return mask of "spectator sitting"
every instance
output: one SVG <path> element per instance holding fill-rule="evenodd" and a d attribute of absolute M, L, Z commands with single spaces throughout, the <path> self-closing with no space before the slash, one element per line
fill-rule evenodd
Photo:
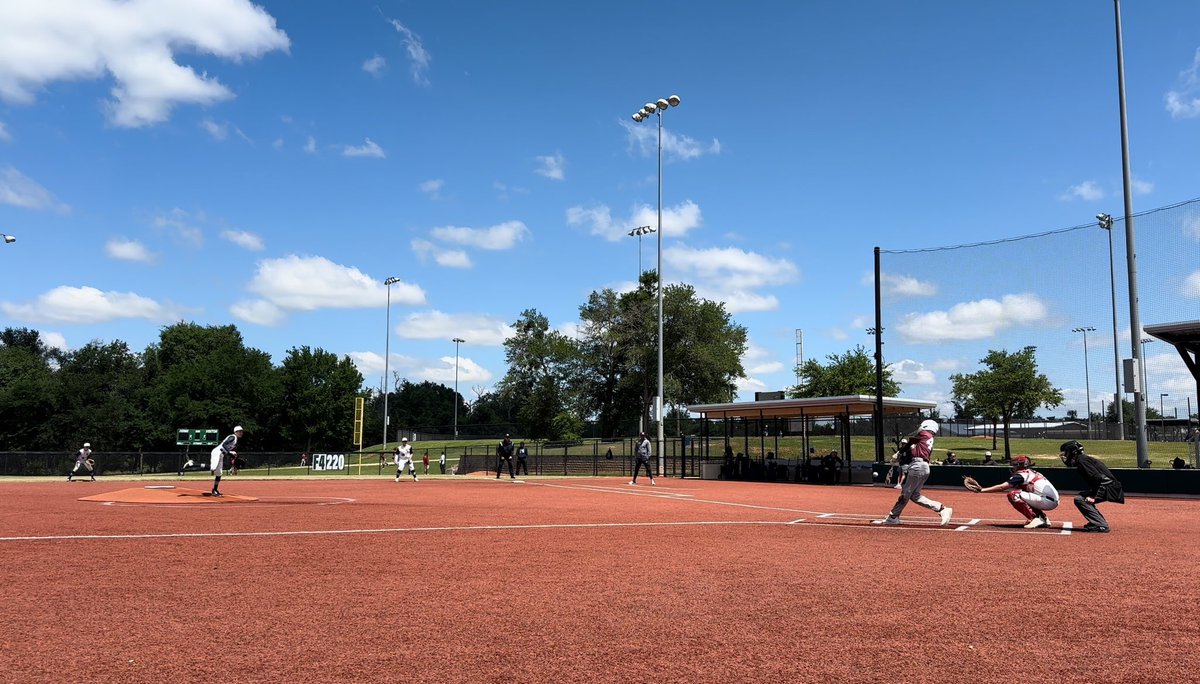
<path fill-rule="evenodd" d="M 991 451 L 984 451 L 984 459 L 981 465 L 997 465 L 997 462 L 993 458 Z"/>
<path fill-rule="evenodd" d="M 766 475 L 768 480 L 772 480 L 776 479 L 777 471 L 777 464 L 776 457 L 773 451 L 768 451 L 766 458 Z"/>
<path fill-rule="evenodd" d="M 952 451 L 948 451 L 943 465 L 961 465 L 961 461 L 959 461 L 956 454 Z"/>
<path fill-rule="evenodd" d="M 1181 457 L 1177 456 L 1172 460 L 1172 468 L 1177 470 L 1182 469 L 1190 469 L 1192 466 L 1184 461 Z"/>

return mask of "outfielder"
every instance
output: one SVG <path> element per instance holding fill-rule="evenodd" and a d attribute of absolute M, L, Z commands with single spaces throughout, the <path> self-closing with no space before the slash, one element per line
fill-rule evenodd
<path fill-rule="evenodd" d="M 972 478 L 965 478 L 964 483 L 970 490 L 979 493 L 1007 492 L 1007 498 L 1011 505 L 1026 518 L 1025 528 L 1032 529 L 1050 525 L 1046 512 L 1057 508 L 1059 501 L 1059 495 L 1056 489 L 1045 476 L 1031 469 L 1032 464 L 1028 456 L 1018 455 L 1011 459 L 1012 474 L 1008 480 L 1002 483 L 987 487 L 980 487 Z"/>
<path fill-rule="evenodd" d="M 73 475 L 82 469 L 86 469 L 90 475 L 90 481 L 95 481 L 94 466 L 94 459 L 91 458 L 92 451 L 90 447 L 90 443 L 84 443 L 82 447 L 78 452 L 75 464 L 72 470 L 68 475 L 67 482 L 73 481 Z"/>
<path fill-rule="evenodd" d="M 243 426 L 236 426 L 232 434 L 228 436 L 216 447 L 210 452 L 210 469 L 214 476 L 213 488 L 210 495 L 217 498 L 222 496 L 219 490 L 219 485 L 224 469 L 225 458 L 237 459 L 237 443 L 243 434 Z"/>
<path fill-rule="evenodd" d="M 400 444 L 394 451 L 394 459 L 396 470 L 395 482 L 399 482 L 406 463 L 414 481 L 419 481 L 416 473 L 415 466 L 412 457 L 412 447 L 409 443 L 407 437 L 403 437 Z"/>
<path fill-rule="evenodd" d="M 922 493 L 922 489 L 930 474 L 929 465 L 933 449 L 934 435 L 940 430 L 937 421 L 926 419 L 919 425 L 917 434 L 901 441 L 901 447 L 897 454 L 903 477 L 901 493 L 887 518 L 875 522 L 886 525 L 898 525 L 900 514 L 910 500 L 939 514 L 940 524 L 945 526 L 950 520 L 954 509 L 926 497 Z"/>

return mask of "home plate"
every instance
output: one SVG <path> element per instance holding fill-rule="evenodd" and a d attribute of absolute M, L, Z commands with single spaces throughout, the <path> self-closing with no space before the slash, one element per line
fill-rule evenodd
<path fill-rule="evenodd" d="M 112 503 L 173 504 L 226 504 L 258 501 L 257 497 L 240 496 L 227 493 L 221 497 L 211 497 L 209 492 L 170 485 L 151 485 L 82 497 L 78 500 Z"/>

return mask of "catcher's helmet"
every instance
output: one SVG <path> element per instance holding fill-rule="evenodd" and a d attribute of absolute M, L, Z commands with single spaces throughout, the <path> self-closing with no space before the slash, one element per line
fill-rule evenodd
<path fill-rule="evenodd" d="M 1010 464 L 1012 470 L 1021 470 L 1028 469 L 1032 464 L 1028 456 L 1022 455 L 1017 455 L 1012 457 Z"/>
<path fill-rule="evenodd" d="M 930 432 L 936 434 L 939 430 L 939 425 L 935 420 L 928 419 L 921 422 L 917 430 Z"/>
<path fill-rule="evenodd" d="M 1084 446 L 1076 440 L 1071 440 L 1060 445 L 1060 452 L 1070 455 L 1076 455 L 1084 452 Z"/>

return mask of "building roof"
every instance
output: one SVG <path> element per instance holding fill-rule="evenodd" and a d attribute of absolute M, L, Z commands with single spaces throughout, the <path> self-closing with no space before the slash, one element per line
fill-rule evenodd
<path fill-rule="evenodd" d="M 688 405 L 688 410 L 710 418 L 721 417 L 763 418 L 778 417 L 795 418 L 806 417 L 823 418 L 844 416 L 871 415 L 875 409 L 876 397 L 872 395 L 848 395 L 844 396 L 709 404 Z M 889 397 L 883 397 L 884 414 L 904 414 L 933 409 L 938 405 L 932 401 Z"/>

